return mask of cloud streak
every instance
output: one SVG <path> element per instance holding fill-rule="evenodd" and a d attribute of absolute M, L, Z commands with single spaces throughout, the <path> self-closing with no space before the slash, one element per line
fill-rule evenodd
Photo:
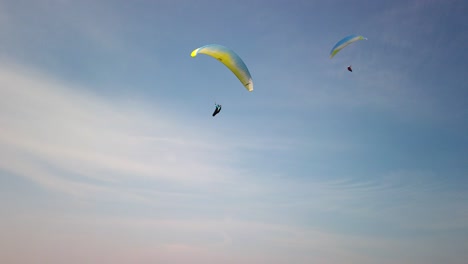
<path fill-rule="evenodd" d="M 117 185 L 130 179 L 180 183 L 213 182 L 226 180 L 232 173 L 227 160 L 228 154 L 221 155 L 222 148 L 215 147 L 208 140 L 211 135 L 203 135 L 200 130 L 197 135 L 196 128 L 191 128 L 191 136 L 187 137 L 184 127 L 172 123 L 170 114 L 161 115 L 162 110 L 149 107 L 145 109 L 124 99 L 113 104 L 90 93 L 80 92 L 69 86 L 38 74 L 24 71 L 14 71 L 1 67 L 0 74 L 1 90 L 1 107 L 0 120 L 3 126 L 0 131 L 1 157 L 1 168 L 6 171 L 20 175 L 49 188 L 73 193 L 102 187 L 104 184 Z"/>

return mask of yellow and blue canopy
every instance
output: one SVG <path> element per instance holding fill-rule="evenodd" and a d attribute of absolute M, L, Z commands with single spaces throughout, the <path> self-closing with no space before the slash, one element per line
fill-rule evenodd
<path fill-rule="evenodd" d="M 330 59 L 334 57 L 337 53 L 350 44 L 360 40 L 366 40 L 368 39 L 364 37 L 359 35 L 349 35 L 337 42 L 330 52 Z"/>
<path fill-rule="evenodd" d="M 243 61 L 235 52 L 228 48 L 221 45 L 215 44 L 209 44 L 196 49 L 192 51 L 191 56 L 195 57 L 199 54 L 203 54 L 208 55 L 216 59 L 222 63 L 233 72 L 244 86 L 249 92 L 253 91 L 253 82 L 249 71 L 247 67 Z"/>

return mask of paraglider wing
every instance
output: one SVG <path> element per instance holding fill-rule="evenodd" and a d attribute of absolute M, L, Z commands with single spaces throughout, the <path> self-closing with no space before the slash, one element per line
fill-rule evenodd
<path fill-rule="evenodd" d="M 244 86 L 249 92 L 253 91 L 253 82 L 249 71 L 247 67 L 240 57 L 236 53 L 230 49 L 226 47 L 216 44 L 212 44 L 203 46 L 194 50 L 191 54 L 192 57 L 196 57 L 198 53 L 208 55 L 216 59 L 222 63 L 233 72 Z"/>
<path fill-rule="evenodd" d="M 337 42 L 330 52 L 330 59 L 334 57 L 337 53 L 350 44 L 360 40 L 366 40 L 368 39 L 364 37 L 359 35 L 350 35 L 346 37 Z"/>

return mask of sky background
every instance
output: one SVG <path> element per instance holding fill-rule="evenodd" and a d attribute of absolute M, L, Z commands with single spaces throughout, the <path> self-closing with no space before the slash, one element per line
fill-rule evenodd
<path fill-rule="evenodd" d="M 145 1 L 0 0 L 0 263 L 170 263 L 332 263 L 465 264 L 468 258 L 468 55 L 468 2 L 461 0 L 350 1 L 263 1 L 257 0 L 219 1 L 163 0 Z M 208 56 L 189 57 L 192 50 L 212 42 L 232 48 L 243 58 L 253 76 L 254 90 L 250 94 L 227 68 Z M 352 33 L 368 37 L 347 47 L 330 60 L 328 55 L 335 42 Z M 224 105 L 222 112 L 213 119 L 214 102 Z M 355 71 L 345 70 L 350 63 Z"/>

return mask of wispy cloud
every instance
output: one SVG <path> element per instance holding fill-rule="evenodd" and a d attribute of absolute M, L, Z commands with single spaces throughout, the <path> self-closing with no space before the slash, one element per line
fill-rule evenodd
<path fill-rule="evenodd" d="M 343 233 L 315 220 L 303 225 L 307 217 L 314 219 L 321 214 L 333 215 L 378 226 L 386 224 L 397 230 L 428 230 L 432 232 L 466 227 L 465 195 L 461 193 L 449 195 L 443 185 L 419 181 L 428 178 L 412 173 L 403 173 L 365 182 L 354 178 L 338 180 L 286 178 L 282 171 L 274 175 L 255 175 L 246 168 L 237 167 L 241 152 L 235 152 L 237 138 L 222 139 L 229 144 L 222 146 L 211 144 L 222 136 L 194 127 L 187 134 L 178 115 L 128 98 L 104 97 L 21 67 L 0 67 L 0 169 L 4 172 L 25 178 L 50 191 L 83 201 L 93 200 L 105 211 L 93 215 L 66 210 L 62 213 L 29 209 L 30 218 L 20 213 L 5 215 L 4 234 L 12 240 L 6 260 L 29 261 L 14 253 L 26 246 L 33 257 L 49 262 L 64 261 L 77 252 L 87 253 L 94 262 L 97 257 L 117 263 L 133 261 L 150 262 L 154 259 L 174 263 L 213 261 L 228 263 L 251 261 L 258 263 L 283 263 L 294 258 L 295 262 L 322 261 L 337 263 L 347 259 L 364 263 L 372 263 L 376 253 L 382 253 L 390 247 L 402 252 L 409 252 L 405 245 L 412 243 L 422 243 L 421 249 L 413 248 L 419 257 L 426 255 L 422 247 L 438 245 L 421 242 L 420 237 L 383 238 L 383 232 L 356 235 L 348 231 Z M 138 208 L 134 217 L 116 212 L 120 217 L 107 216 L 104 208 L 106 200 Z M 252 139 L 253 149 L 284 149 L 280 146 L 270 146 L 269 142 Z M 47 253 L 63 247 L 58 241 L 69 241 L 66 248 L 75 247 L 75 253 L 64 248 L 60 255 Z M 90 205 L 79 205 L 69 201 L 71 208 L 84 208 L 87 213 Z M 22 237 L 29 237 L 30 243 L 22 246 L 18 243 Z M 91 244 L 88 237 L 85 232 L 93 232 L 95 239 Z M 52 227 L 62 229 L 61 233 L 52 234 Z M 438 192 L 439 204 L 430 194 Z M 434 218 L 433 211 L 440 212 L 439 217 Z M 411 258 L 401 257 L 401 264 Z M 101 253 L 93 251 L 93 247 L 101 249 Z M 406 219 L 396 216 L 405 213 Z M 18 230 L 29 230 L 29 235 Z M 108 234 L 119 239 L 108 239 Z M 456 215 L 446 213 L 456 210 Z M 41 226 L 42 232 L 33 226 Z M 125 241 L 133 241 L 132 247 Z M 248 145 L 243 138 L 244 148 Z M 149 210 L 154 213 L 142 213 Z"/>
<path fill-rule="evenodd" d="M 172 115 L 165 110 L 154 107 L 143 107 L 122 98 L 112 102 L 41 75 L 23 70 L 17 71 L 1 67 L 0 75 L 1 89 L 1 110 L 0 119 L 2 126 L 0 131 L 1 157 L 1 169 L 23 176 L 49 188 L 75 193 L 117 186 L 132 179 L 141 180 L 184 183 L 211 182 L 223 181 L 233 175 L 227 159 L 236 157 L 223 152 L 224 148 L 211 144 L 209 138 L 217 136 L 207 134 L 194 127 L 190 129 L 191 133 L 187 135 L 185 127 L 171 121 Z"/>

